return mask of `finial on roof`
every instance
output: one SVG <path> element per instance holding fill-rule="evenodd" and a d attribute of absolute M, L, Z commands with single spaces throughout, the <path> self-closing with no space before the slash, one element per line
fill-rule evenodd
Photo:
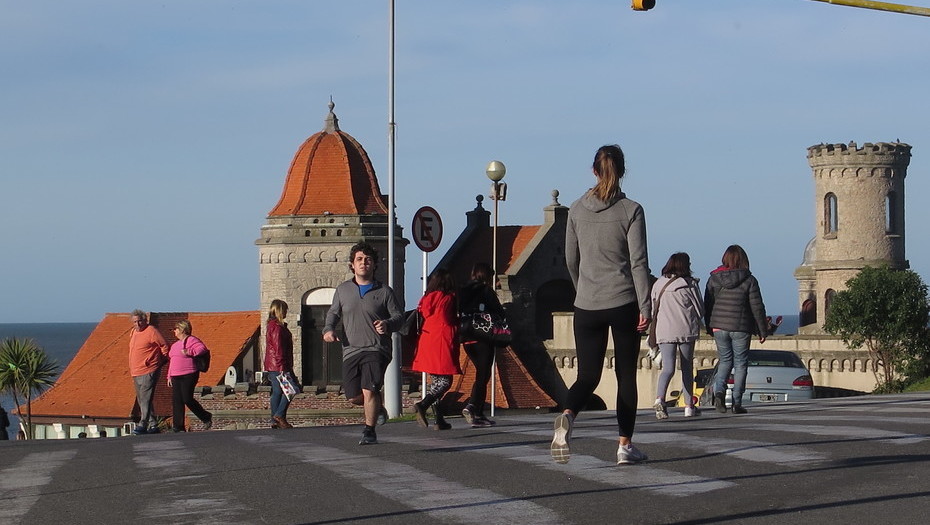
<path fill-rule="evenodd" d="M 329 109 L 329 113 L 325 121 L 324 131 L 328 133 L 332 133 L 340 131 L 338 124 L 338 119 L 334 113 L 334 109 L 335 105 L 333 101 L 331 95 L 330 100 L 328 105 Z"/>
<path fill-rule="evenodd" d="M 475 209 L 477 210 L 479 209 L 483 209 L 482 203 L 484 199 L 484 197 L 481 193 L 476 196 L 476 202 L 477 204 Z"/>
<path fill-rule="evenodd" d="M 559 192 L 557 189 L 553 189 L 551 193 L 553 200 L 551 204 L 553 206 L 560 206 L 560 203 L 558 202 Z"/>

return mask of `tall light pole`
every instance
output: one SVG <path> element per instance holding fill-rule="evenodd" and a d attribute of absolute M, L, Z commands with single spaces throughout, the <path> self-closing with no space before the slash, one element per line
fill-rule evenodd
<path fill-rule="evenodd" d="M 494 272 L 494 281 L 492 281 L 492 289 L 496 292 L 496 278 L 498 271 L 497 242 L 498 216 L 498 202 L 506 199 L 506 183 L 501 182 L 506 173 L 506 167 L 501 161 L 490 161 L 486 169 L 486 175 L 492 182 L 491 192 L 490 197 L 494 202 L 493 234 L 492 245 L 492 269 Z M 490 412 L 492 418 L 495 414 L 496 394 L 496 348 L 492 344 L 491 348 L 494 353 L 492 363 L 491 386 L 491 403 Z"/>
<path fill-rule="evenodd" d="M 387 221 L 388 225 L 388 286 L 393 290 L 395 285 L 396 259 L 395 231 L 396 220 L 395 197 L 395 133 L 396 129 L 394 99 L 395 13 L 395 0 L 389 0 L 388 87 L 388 213 Z M 392 356 L 392 361 L 387 368 L 384 380 L 384 390 L 383 407 L 391 418 L 398 417 L 402 411 L 401 387 L 402 379 L 400 364 L 402 359 L 400 337 L 395 331 L 391 334 Z"/>

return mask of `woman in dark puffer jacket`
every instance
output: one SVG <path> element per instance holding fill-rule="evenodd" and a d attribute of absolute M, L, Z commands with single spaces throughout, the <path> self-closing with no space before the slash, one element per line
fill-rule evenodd
<path fill-rule="evenodd" d="M 712 271 L 705 289 L 705 326 L 714 337 L 719 357 L 719 362 L 713 386 L 715 408 L 718 412 L 726 413 L 725 401 L 726 381 L 732 370 L 734 377 L 732 411 L 736 414 L 746 413 L 746 409 L 742 407 L 742 397 L 745 387 L 748 364 L 748 353 L 752 335 L 757 335 L 760 344 L 765 342 L 768 329 L 765 309 L 758 282 L 749 270 L 749 260 L 745 251 L 738 245 L 730 245 L 724 253 L 721 266 Z"/>

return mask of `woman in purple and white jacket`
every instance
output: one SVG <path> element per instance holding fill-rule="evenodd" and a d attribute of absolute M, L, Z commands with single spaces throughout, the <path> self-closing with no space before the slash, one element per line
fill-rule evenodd
<path fill-rule="evenodd" d="M 700 334 L 704 312 L 704 306 L 697 279 L 692 277 L 689 254 L 682 252 L 671 254 L 668 261 L 661 271 L 662 275 L 653 286 L 651 294 L 652 302 L 652 318 L 655 323 L 655 334 L 662 362 L 662 370 L 658 378 L 654 407 L 657 419 L 666 419 L 668 416 L 665 399 L 670 381 L 675 371 L 676 361 L 680 353 L 680 363 L 682 390 L 686 405 L 684 413 L 685 418 L 699 415 L 699 411 L 694 405 L 692 392 L 693 388 L 693 365 L 694 345 Z"/>

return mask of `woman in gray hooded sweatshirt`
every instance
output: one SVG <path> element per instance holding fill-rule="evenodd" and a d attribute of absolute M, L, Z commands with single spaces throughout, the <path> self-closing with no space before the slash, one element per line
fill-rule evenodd
<path fill-rule="evenodd" d="M 639 333 L 647 328 L 651 314 L 650 284 L 644 212 L 639 204 L 627 198 L 620 188 L 620 180 L 625 172 L 623 151 L 616 145 L 606 145 L 597 151 L 592 167 L 598 183 L 570 206 L 566 231 L 566 262 L 576 291 L 573 323 L 578 363 L 576 381 L 569 390 L 564 412 L 555 419 L 551 455 L 556 462 L 567 463 L 570 457 L 570 439 L 575 418 L 586 405 L 598 384 L 602 373 L 609 333 L 613 335 L 615 355 L 615 371 L 618 383 L 616 407 L 619 431 L 618 464 L 636 463 L 647 459 L 646 455 L 632 445 L 637 403 L 636 365 L 641 338 Z"/>

